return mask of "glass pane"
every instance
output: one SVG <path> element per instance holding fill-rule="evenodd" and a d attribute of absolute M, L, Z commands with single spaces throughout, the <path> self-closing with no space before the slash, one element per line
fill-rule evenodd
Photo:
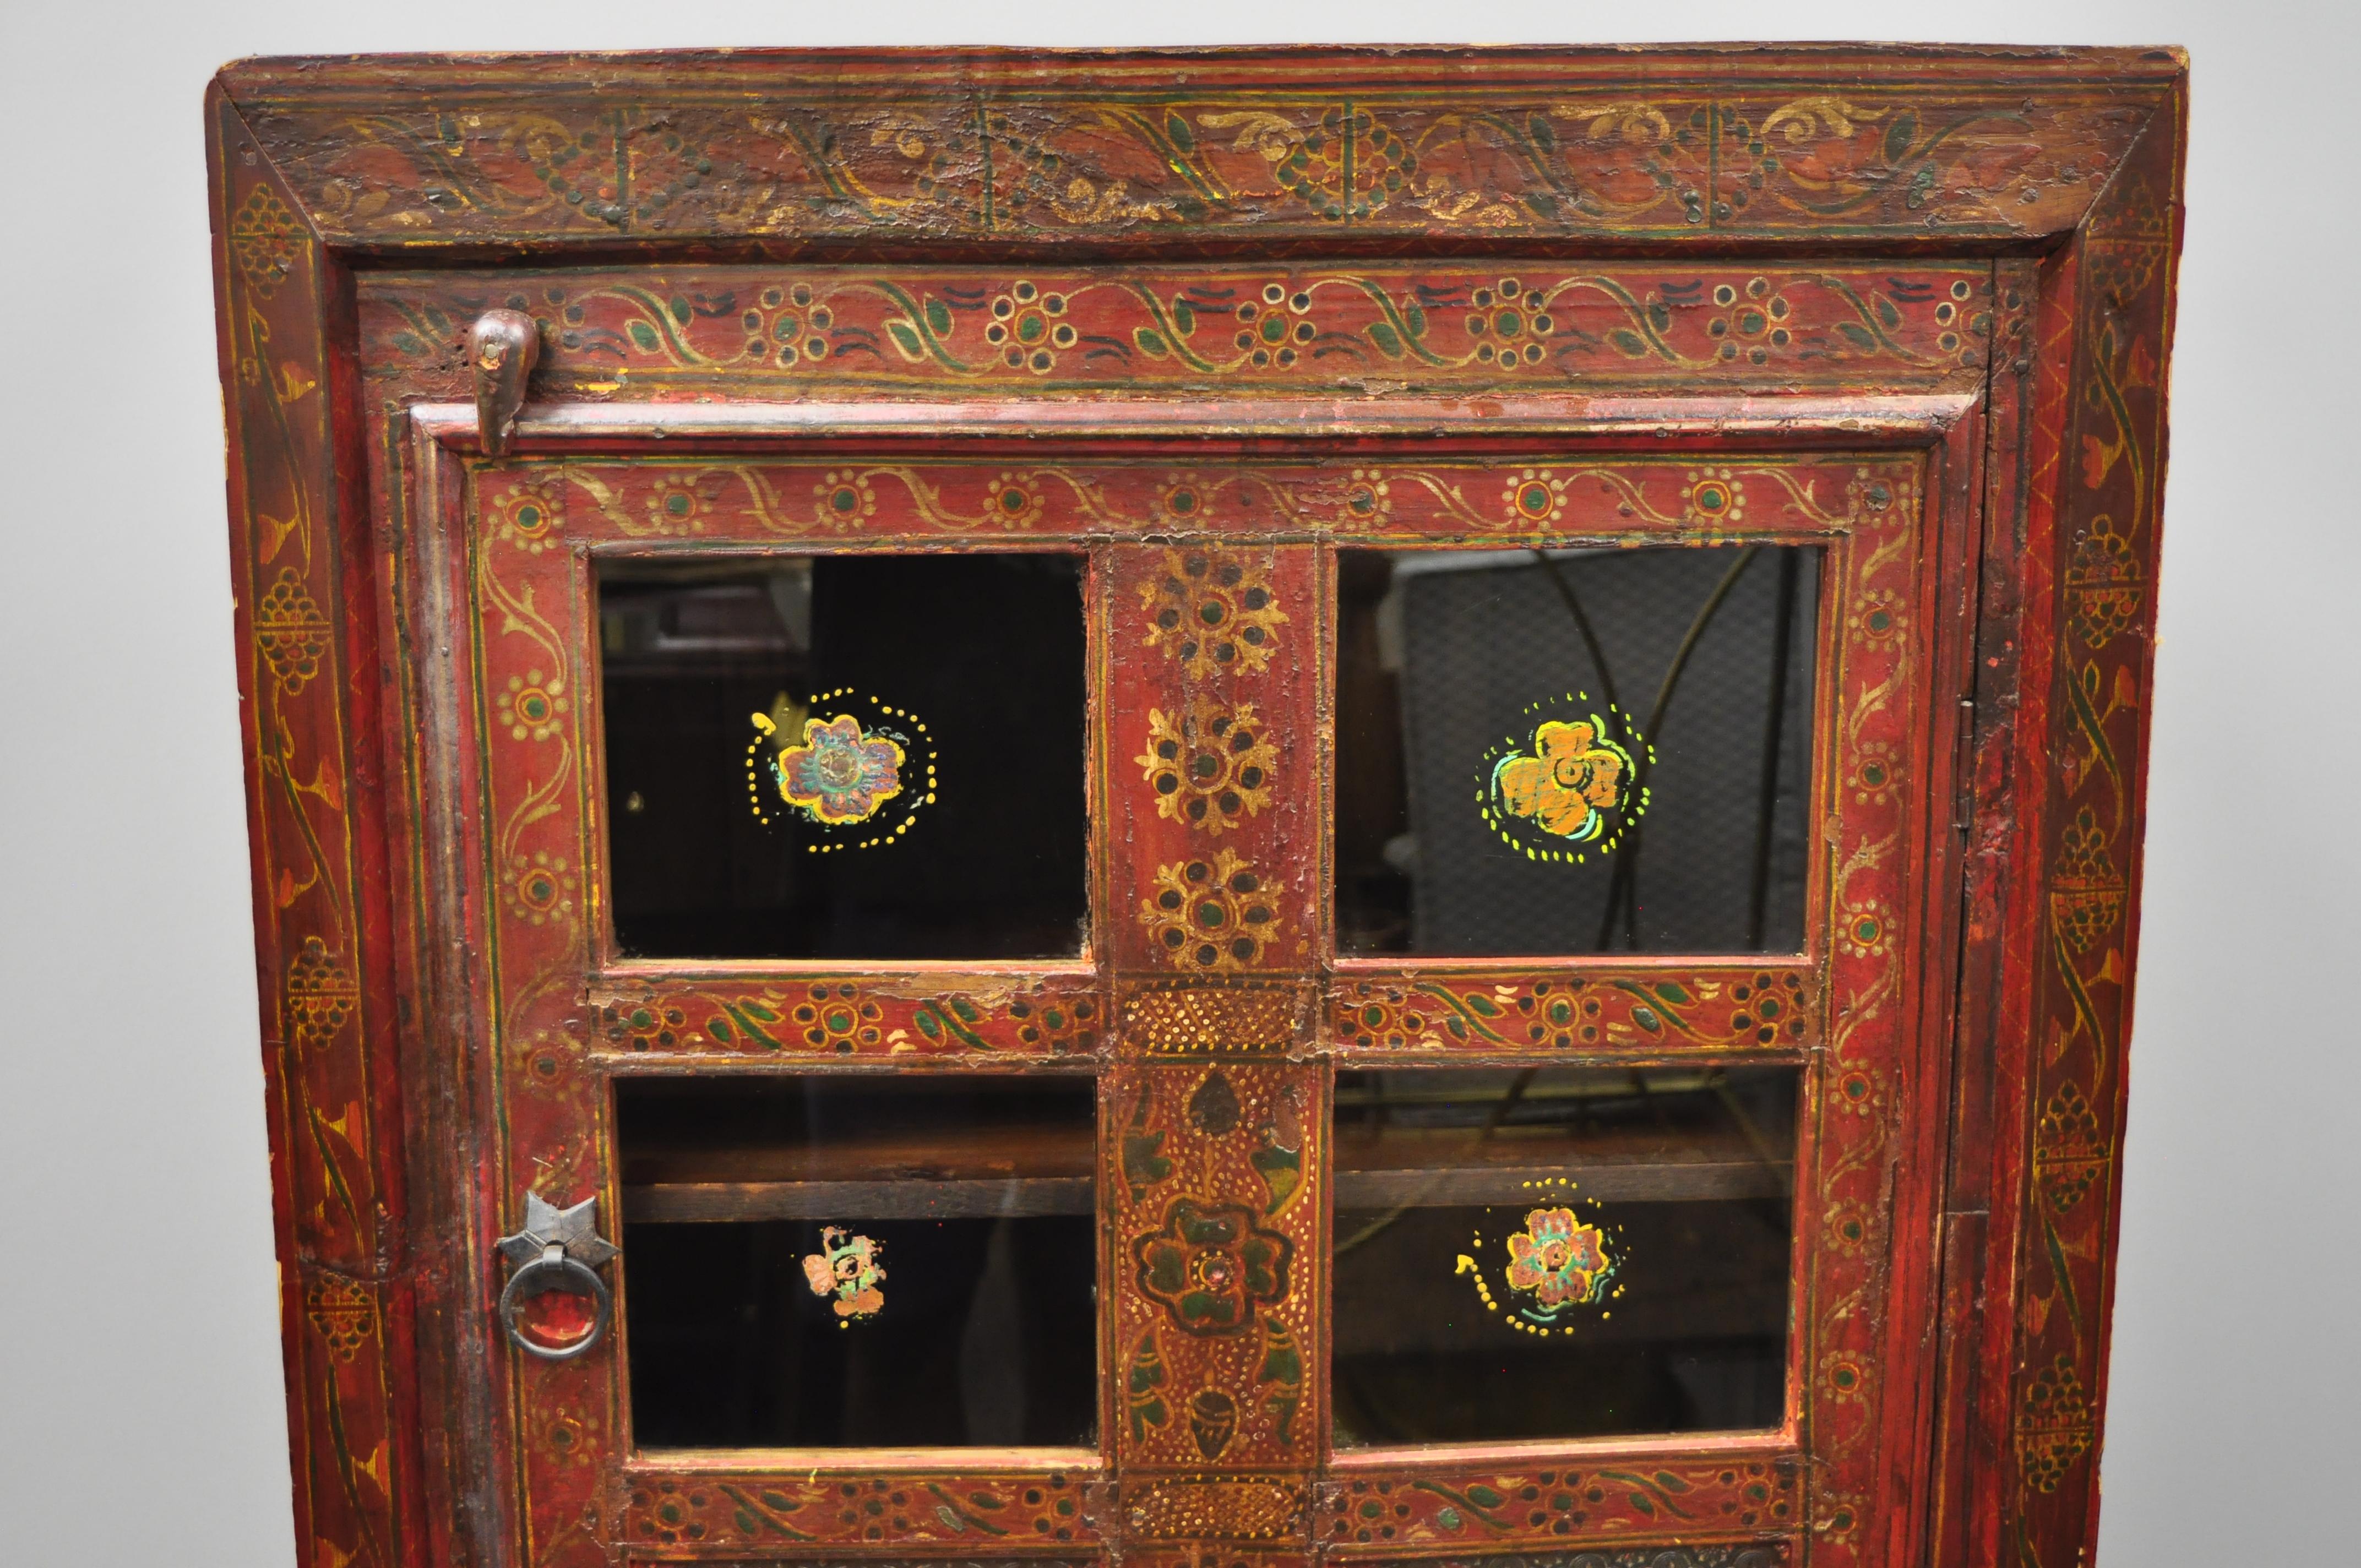
<path fill-rule="evenodd" d="M 621 1081 L 616 1090 L 625 1217 L 621 1259 L 634 1441 L 642 1447 L 793 1446 L 1089 1445 L 1095 1427 L 1094 1080 L 1086 1077 L 908 1075 Z"/>
<path fill-rule="evenodd" d="M 867 554 L 678 566 L 609 561 L 598 572 L 613 920 L 626 954 L 675 957 L 968 959 L 1071 956 L 1082 950 L 1086 929 L 1085 648 L 1079 556 L 1036 554 L 912 556 Z"/>
<path fill-rule="evenodd" d="M 1609 951 L 1795 951 L 1802 946 L 1819 549 L 1730 545 L 1562 551 L 1340 552 L 1335 897 L 1340 953 L 1518 956 Z"/>
<path fill-rule="evenodd" d="M 1340 1072 L 1334 1114 L 1334 1412 L 1339 1445 L 1452 1442 L 1775 1427 L 1783 1420 L 1797 1073 L 1793 1069 L 1549 1069 Z"/>

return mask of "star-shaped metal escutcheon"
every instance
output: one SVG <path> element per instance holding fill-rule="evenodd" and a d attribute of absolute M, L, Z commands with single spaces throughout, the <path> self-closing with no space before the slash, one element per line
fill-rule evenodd
<path fill-rule="evenodd" d="M 619 1249 L 596 1233 L 596 1196 L 560 1211 L 536 1193 L 527 1192 L 523 1226 L 519 1233 L 500 1238 L 498 1246 L 513 1264 L 522 1266 L 557 1247 L 567 1256 L 595 1269 L 615 1257 Z"/>

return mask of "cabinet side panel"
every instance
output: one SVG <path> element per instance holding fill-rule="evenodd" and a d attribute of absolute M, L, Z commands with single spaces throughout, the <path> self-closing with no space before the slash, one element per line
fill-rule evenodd
<path fill-rule="evenodd" d="M 2056 517 L 2048 602 L 2052 634 L 2044 708 L 2026 717 L 2034 745 L 2024 753 L 2046 766 L 2037 936 L 2022 949 L 2032 977 L 2031 1036 L 2024 1041 L 2031 1156 L 2013 1176 L 2023 1193 L 2002 1552 L 2030 1568 L 2058 1568 L 2087 1553 L 2095 1539 L 2099 1418 L 2104 1386 L 2144 798 L 2169 355 L 2180 219 L 2181 115 L 2179 106 L 2156 121 L 2095 207 L 2072 252 L 2071 366 L 2059 424 L 2036 434 L 2037 480 Z"/>
<path fill-rule="evenodd" d="M 300 1546 L 310 1560 L 389 1567 L 410 1560 L 415 1423 L 402 1419 L 411 1376 L 405 1351 L 414 1302 L 402 1253 L 398 1080 L 390 1046 L 382 843 L 372 835 L 382 817 L 375 725 L 374 598 L 364 510 L 338 488 L 336 475 L 360 475 L 335 412 L 352 405 L 350 365 L 333 351 L 329 323 L 350 318 L 345 271 L 324 250 L 236 113 L 216 90 L 209 103 L 216 275 L 229 463 L 231 536 L 266 1072 L 272 1088 L 271 1131 Z"/>

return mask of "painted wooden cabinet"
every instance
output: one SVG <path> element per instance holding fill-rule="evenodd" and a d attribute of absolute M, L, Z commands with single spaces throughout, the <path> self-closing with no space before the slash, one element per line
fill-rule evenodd
<path fill-rule="evenodd" d="M 232 523 L 300 1550 L 314 1568 L 847 1562 L 1280 1568 L 1314 1560 L 1690 1568 L 2076 1563 L 2094 1538 L 2185 98 L 2177 52 L 1809 49 L 1629 51 L 869 52 L 246 61 L 208 99 Z"/>

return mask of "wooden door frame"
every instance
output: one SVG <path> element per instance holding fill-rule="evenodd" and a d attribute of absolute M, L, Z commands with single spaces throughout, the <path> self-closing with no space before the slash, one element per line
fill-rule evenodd
<path fill-rule="evenodd" d="M 447 1486 L 441 1385 L 417 1348 L 480 1336 L 477 1280 L 456 1277 L 445 1238 L 464 1227 L 417 1174 L 445 1158 L 420 1087 L 418 1007 L 452 956 L 429 941 L 428 889 L 453 883 L 396 852 L 422 795 L 400 675 L 413 655 L 390 596 L 405 518 L 387 487 L 409 470 L 372 384 L 358 302 L 368 273 L 787 260 L 898 264 L 1469 263 L 1802 266 L 1819 257 L 1984 262 L 1993 280 L 1979 466 L 1982 579 L 1961 601 L 1977 631 L 1953 816 L 1965 892 L 1955 931 L 1958 995 L 1938 1002 L 1954 1074 L 1938 1240 L 1942 1342 L 1923 1499 L 1903 1536 L 1870 1542 L 1816 1517 L 1811 1561 L 2065 1563 L 2092 1548 L 2140 859 L 2158 512 L 2186 114 L 2186 60 L 2175 51 L 1825 48 L 1755 49 L 814 52 L 247 61 L 224 70 L 207 101 L 258 944 L 300 1551 L 307 1563 L 491 1561 L 480 1499 Z M 1614 422 L 1613 378 L 1525 404 L 1522 385 L 1479 389 L 1506 415 Z M 1741 384 L 1720 416 L 1774 422 L 1801 386 Z M 404 390 L 458 391 L 456 353 L 431 344 Z M 1228 389 L 1199 385 L 1208 420 L 1236 417 Z M 1293 158 L 1325 135 L 1338 158 Z"/>

